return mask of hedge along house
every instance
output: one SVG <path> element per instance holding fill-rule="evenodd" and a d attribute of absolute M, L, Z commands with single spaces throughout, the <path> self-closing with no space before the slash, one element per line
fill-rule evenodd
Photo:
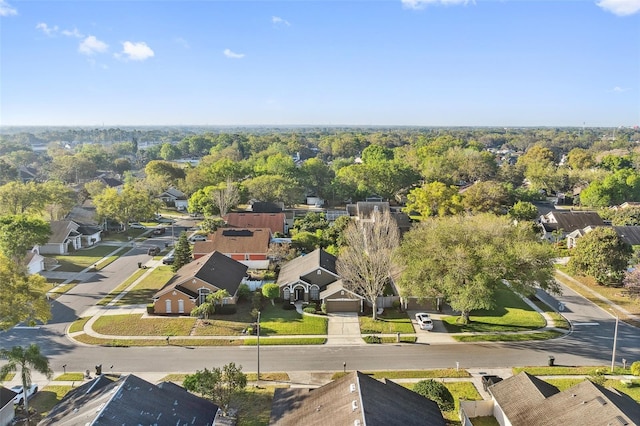
<path fill-rule="evenodd" d="M 342 281 L 336 271 L 336 257 L 320 248 L 310 253 L 296 258 L 282 266 L 277 282 L 280 288 L 281 297 L 292 304 L 300 303 L 305 304 L 316 302 L 326 303 L 327 312 L 363 312 L 363 297 L 343 287 Z"/>
<path fill-rule="evenodd" d="M 231 296 L 222 300 L 222 304 L 235 304 L 237 300 L 237 292 L 239 287 L 246 275 L 247 266 L 216 251 L 184 265 L 167 284 L 153 296 L 154 312 L 158 314 L 175 314 L 188 315 L 197 306 L 204 302 L 207 296 L 220 290 L 226 290 Z"/>

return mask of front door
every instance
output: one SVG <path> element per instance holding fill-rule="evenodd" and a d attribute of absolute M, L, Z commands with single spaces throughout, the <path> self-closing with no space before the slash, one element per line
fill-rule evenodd
<path fill-rule="evenodd" d="M 296 288 L 295 291 L 295 297 L 296 301 L 304 300 L 304 289 L 300 288 Z"/>

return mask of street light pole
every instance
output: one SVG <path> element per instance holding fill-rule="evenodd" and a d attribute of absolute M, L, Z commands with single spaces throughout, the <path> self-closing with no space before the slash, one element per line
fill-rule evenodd
<path fill-rule="evenodd" d="M 257 320 L 257 381 L 261 380 L 260 379 L 260 317 L 261 313 L 262 312 L 258 311 Z"/>
<path fill-rule="evenodd" d="M 611 373 L 615 372 L 614 371 L 615 363 L 615 357 L 617 338 L 618 330 L 619 318 L 618 314 L 616 312 L 612 311 L 616 317 L 615 329 L 614 334 L 613 347 L 612 354 L 611 369 Z"/>

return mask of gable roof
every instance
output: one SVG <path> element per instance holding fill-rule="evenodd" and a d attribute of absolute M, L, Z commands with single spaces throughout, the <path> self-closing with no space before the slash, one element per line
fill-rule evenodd
<path fill-rule="evenodd" d="M 326 287 L 320 294 L 320 298 L 323 299 L 336 293 L 340 291 L 345 291 L 359 299 L 365 299 L 364 297 L 345 287 L 344 286 L 343 280 L 339 280 L 334 282 L 326 286 Z"/>
<path fill-rule="evenodd" d="M 336 257 L 320 248 L 308 254 L 300 256 L 288 262 L 282 266 L 277 281 L 277 285 L 283 285 L 298 281 L 300 277 L 317 269 L 321 268 L 338 277 L 336 269 Z"/>
<path fill-rule="evenodd" d="M 273 233 L 284 233 L 285 216 L 283 212 L 275 213 L 262 213 L 240 212 L 231 212 L 233 213 L 228 213 L 225 219 L 228 226 L 243 228 L 268 228 Z"/>
<path fill-rule="evenodd" d="M 630 245 L 640 245 L 640 226 L 613 226 L 613 228 L 623 241 L 624 241 Z"/>
<path fill-rule="evenodd" d="M 118 179 L 110 177 L 101 176 L 98 180 L 104 184 L 108 187 L 112 188 L 119 187 L 124 185 L 124 182 Z"/>
<path fill-rule="evenodd" d="M 277 388 L 274 397 L 269 425 L 357 425 L 378 426 L 395 424 L 408 425 L 444 426 L 445 422 L 436 403 L 416 393 L 390 381 L 381 382 L 357 371 L 314 390 Z"/>
<path fill-rule="evenodd" d="M 153 297 L 154 299 L 174 289 L 182 292 L 192 297 L 198 296 L 182 286 L 181 285 L 196 278 L 220 289 L 225 289 L 232 297 L 236 293 L 249 267 L 219 252 L 215 251 L 191 262 L 181 267 L 170 281 L 160 290 Z"/>
<path fill-rule="evenodd" d="M 48 241 L 48 243 L 53 244 L 59 244 L 64 243 L 66 239 L 70 236 L 77 236 L 81 234 L 78 231 L 79 226 L 76 222 L 68 220 L 64 220 L 60 221 L 53 221 L 50 223 L 51 231 L 51 236 Z"/>
<path fill-rule="evenodd" d="M 608 389 L 586 380 L 566 390 L 561 392 L 555 387 L 535 377 L 523 372 L 497 383 L 489 388 L 496 402 L 502 409 L 511 424 L 525 424 L 529 426 L 557 426 L 573 424 L 583 424 L 587 418 L 590 424 L 596 424 L 637 425 L 631 419 L 640 419 L 640 405 L 627 396 L 613 389 Z"/>
<path fill-rule="evenodd" d="M 16 393 L 10 389 L 0 386 L 0 409 L 4 408 L 4 407 L 10 403 L 13 404 L 13 400 L 17 393 Z"/>
<path fill-rule="evenodd" d="M 212 239 L 213 242 L 211 246 L 214 250 L 227 254 L 238 253 L 267 253 L 271 236 L 270 230 L 266 228 L 218 228 Z"/>
<path fill-rule="evenodd" d="M 257 213 L 275 213 L 280 212 L 284 210 L 284 205 L 282 202 L 278 203 L 266 202 L 256 201 L 250 202 L 250 210 Z"/>
<path fill-rule="evenodd" d="M 177 385 L 162 383 L 157 386 L 131 374 L 110 382 L 101 375 L 92 381 L 71 391 L 49 413 L 39 424 L 44 425 L 109 425 L 138 424 L 170 425 L 185 424 L 212 425 L 218 410 L 218 406 L 185 390 Z"/>
<path fill-rule="evenodd" d="M 566 211 L 554 210 L 541 217 L 541 221 L 545 229 L 562 229 L 565 233 L 569 233 L 575 230 L 584 228 L 588 226 L 604 226 L 605 224 L 601 217 L 596 212 L 586 211 Z"/>
<path fill-rule="evenodd" d="M 170 188 L 168 189 L 158 196 L 158 198 L 170 198 L 178 200 L 185 200 L 187 199 L 186 194 L 176 188 Z"/>

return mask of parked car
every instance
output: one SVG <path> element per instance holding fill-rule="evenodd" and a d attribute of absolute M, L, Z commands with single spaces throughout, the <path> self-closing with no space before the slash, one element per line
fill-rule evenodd
<path fill-rule="evenodd" d="M 160 247 L 154 246 L 153 246 L 148 249 L 147 254 L 151 256 L 155 256 L 159 254 L 161 251 Z"/>
<path fill-rule="evenodd" d="M 145 229 L 147 228 L 143 225 L 137 222 L 132 222 L 134 223 L 129 223 L 129 228 L 136 229 Z"/>
<path fill-rule="evenodd" d="M 165 264 L 173 264 L 174 260 L 175 262 L 174 254 L 174 250 L 172 250 L 162 259 L 162 263 Z"/>
<path fill-rule="evenodd" d="M 417 322 L 420 328 L 420 329 L 429 331 L 433 329 L 433 323 L 428 313 L 422 313 L 424 312 L 420 313 L 416 313 L 415 316 Z"/>
<path fill-rule="evenodd" d="M 482 379 L 483 388 L 486 392 L 490 386 L 503 380 L 500 376 L 494 375 L 484 375 L 483 374 Z"/>
<path fill-rule="evenodd" d="M 162 235 L 166 233 L 166 227 L 161 227 L 153 230 L 153 234 L 156 235 Z"/>
<path fill-rule="evenodd" d="M 19 385 L 11 388 L 13 392 L 17 393 L 13 400 L 14 404 L 23 405 L 25 398 L 25 394 L 23 390 L 23 385 Z M 27 388 L 26 397 L 29 400 L 38 390 L 38 385 L 32 383 L 31 386 Z"/>
<path fill-rule="evenodd" d="M 195 234 L 190 237 L 189 236 L 189 241 L 193 243 L 199 241 L 206 241 L 207 239 L 207 237 L 205 235 L 201 234 Z"/>

